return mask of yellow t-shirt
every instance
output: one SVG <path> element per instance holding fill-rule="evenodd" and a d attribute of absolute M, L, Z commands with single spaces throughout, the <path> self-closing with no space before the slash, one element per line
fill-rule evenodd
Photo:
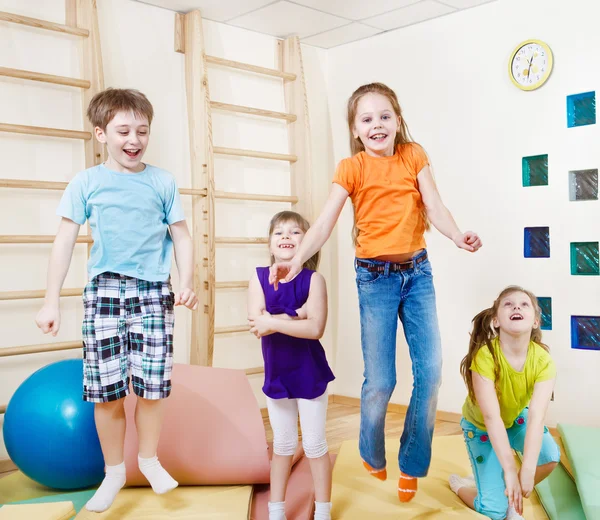
<path fill-rule="evenodd" d="M 506 428 L 511 427 L 521 412 L 529 404 L 536 383 L 556 378 L 556 367 L 549 353 L 542 347 L 534 342 L 530 342 L 526 359 L 523 370 L 519 373 L 509 364 L 500 347 L 499 340 L 495 338 L 492 343 L 499 365 L 499 401 L 501 417 Z M 491 381 L 495 381 L 494 361 L 488 347 L 484 345 L 480 348 L 471 364 L 470 370 L 476 372 Z M 482 412 L 478 405 L 467 396 L 462 410 L 464 418 L 480 429 L 486 430 Z"/>

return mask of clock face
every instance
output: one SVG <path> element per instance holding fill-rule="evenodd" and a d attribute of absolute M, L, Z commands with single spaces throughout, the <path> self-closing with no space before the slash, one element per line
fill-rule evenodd
<path fill-rule="evenodd" d="M 552 69 L 552 54 L 550 48 L 542 42 L 535 40 L 531 40 L 522 43 L 514 50 L 509 66 L 509 70 L 511 78 L 514 84 L 523 90 L 533 90 L 540 87 L 548 78 Z"/>

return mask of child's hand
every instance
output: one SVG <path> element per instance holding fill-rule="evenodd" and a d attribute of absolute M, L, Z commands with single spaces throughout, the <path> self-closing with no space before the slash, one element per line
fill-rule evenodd
<path fill-rule="evenodd" d="M 61 318 L 60 317 L 60 308 L 58 304 L 44 304 L 44 305 L 37 314 L 35 321 L 37 325 L 42 331 L 45 334 L 51 333 L 55 337 L 59 331 Z"/>
<path fill-rule="evenodd" d="M 458 235 L 452 238 L 457 247 L 466 250 L 470 252 L 474 252 L 478 250 L 482 245 L 481 240 L 476 233 L 469 231 Z"/>
<path fill-rule="evenodd" d="M 258 338 L 271 334 L 275 332 L 272 328 L 273 320 L 274 318 L 267 311 L 263 311 L 262 315 L 254 317 L 249 317 L 248 322 L 250 326 L 250 332 L 254 334 Z"/>
<path fill-rule="evenodd" d="M 505 494 L 508 497 L 509 505 L 512 505 L 518 514 L 522 515 L 523 510 L 522 499 L 522 490 L 518 475 L 516 470 L 512 470 L 508 472 L 505 472 L 504 477 L 506 487 Z"/>
<path fill-rule="evenodd" d="M 519 478 L 523 497 L 529 498 L 533 490 L 535 485 L 534 481 L 535 473 L 535 468 L 530 469 L 522 466 L 519 474 Z"/>
<path fill-rule="evenodd" d="M 283 262 L 275 263 L 270 267 L 269 284 L 274 285 L 274 289 L 277 290 L 279 281 L 283 280 L 287 282 L 294 278 L 302 269 L 302 265 L 292 259 L 290 262 Z"/>
<path fill-rule="evenodd" d="M 184 288 L 175 294 L 174 304 L 175 306 L 182 305 L 192 310 L 196 310 L 198 306 L 198 299 L 196 295 L 192 289 L 188 288 Z"/>

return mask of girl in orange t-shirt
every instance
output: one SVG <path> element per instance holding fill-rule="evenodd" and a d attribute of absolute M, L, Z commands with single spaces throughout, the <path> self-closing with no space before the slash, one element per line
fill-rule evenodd
<path fill-rule="evenodd" d="M 409 502 L 417 491 L 417 478 L 427 475 L 431 458 L 431 446 L 441 374 L 442 357 L 432 273 L 423 236 L 429 221 L 460 248 L 474 253 L 481 247 L 481 239 L 473 232 L 461 232 L 441 199 L 432 176 L 427 156 L 422 148 L 412 141 L 395 93 L 380 82 L 359 87 L 348 100 L 348 119 L 352 157 L 342 160 L 338 166 L 328 200 L 316 222 L 309 230 L 292 261 L 272 264 L 269 281 L 277 286 L 279 280 L 289 281 L 301 271 L 303 263 L 322 247 L 330 235 L 347 198 L 351 198 L 355 210 L 356 278 L 360 306 L 361 340 L 365 369 L 361 397 L 361 419 L 359 448 L 366 470 L 383 481 L 387 478 L 385 454 L 384 427 L 387 406 L 396 383 L 395 359 L 398 317 L 402 323 L 412 362 L 414 386 L 400 443 L 398 496 L 401 502 Z"/>

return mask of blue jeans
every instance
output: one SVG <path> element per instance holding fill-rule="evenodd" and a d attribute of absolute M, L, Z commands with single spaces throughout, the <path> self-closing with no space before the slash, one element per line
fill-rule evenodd
<path fill-rule="evenodd" d="M 508 499 L 504 493 L 505 489 L 504 474 L 500 463 L 492 446 L 487 432 L 478 428 L 470 422 L 463 418 L 461 422 L 465 441 L 478 491 L 474 503 L 475 511 L 494 520 L 501 520 L 505 518 L 508 506 Z M 506 430 L 511 448 L 523 454 L 527 427 L 528 408 L 525 408 L 515 420 L 512 426 Z M 548 430 L 544 428 L 542 444 L 538 458 L 538 466 L 560 461 L 560 450 Z"/>
<path fill-rule="evenodd" d="M 431 266 L 428 259 L 418 263 L 426 254 L 425 250 L 414 257 L 412 268 L 398 272 L 390 271 L 390 263 L 376 260 L 360 260 L 371 265 L 385 267 L 384 272 L 374 272 L 355 264 L 360 310 L 362 351 L 365 367 L 361 398 L 361 418 L 359 446 L 362 459 L 375 469 L 382 469 L 386 466 L 384 428 L 387 405 L 396 384 L 396 335 L 399 317 L 402 323 L 412 362 L 414 384 L 401 438 L 398 462 L 402 472 L 415 477 L 422 477 L 427 474 L 431 459 L 431 447 L 442 368 L 441 344 L 436 309 L 436 303 Z"/>

